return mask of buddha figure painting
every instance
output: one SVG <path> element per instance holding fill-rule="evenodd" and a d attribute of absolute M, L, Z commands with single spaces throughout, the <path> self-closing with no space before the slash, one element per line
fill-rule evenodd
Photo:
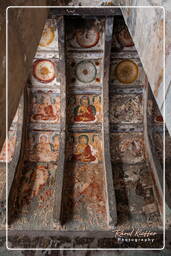
<path fill-rule="evenodd" d="M 96 120 L 96 110 L 95 106 L 91 105 L 90 104 L 90 100 L 88 96 L 82 96 L 80 99 L 80 105 L 76 106 L 74 110 L 74 121 L 77 122 L 92 122 Z"/>
<path fill-rule="evenodd" d="M 41 133 L 36 132 L 32 134 L 31 135 L 29 141 L 29 155 L 30 161 L 38 161 L 43 162 L 56 161 L 58 157 L 59 147 L 59 139 L 57 134 L 52 134 L 51 132 Z"/>
<path fill-rule="evenodd" d="M 49 92 L 38 91 L 37 93 L 33 94 L 31 106 L 31 121 L 34 122 L 53 122 L 58 123 L 60 119 L 60 97 L 53 93 Z"/>
<path fill-rule="evenodd" d="M 74 160 L 82 162 L 94 162 L 98 160 L 95 155 L 96 151 L 89 143 L 89 137 L 87 135 L 83 134 L 78 137 L 78 143 L 75 145 L 72 160 Z"/>

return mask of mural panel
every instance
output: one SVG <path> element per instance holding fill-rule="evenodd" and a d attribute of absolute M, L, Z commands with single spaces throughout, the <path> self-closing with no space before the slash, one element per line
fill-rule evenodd
<path fill-rule="evenodd" d="M 124 94 L 126 95 L 123 94 L 119 95 L 112 95 L 110 98 L 110 105 L 111 103 L 110 110 L 110 122 L 113 123 L 142 123 L 143 121 L 143 112 L 142 99 L 142 95 Z"/>
<path fill-rule="evenodd" d="M 97 163 L 101 161 L 102 161 L 102 152 L 101 135 L 100 135 L 96 133 L 73 133 L 72 135 L 71 133 L 67 144 L 67 149 L 68 155 L 67 159 L 71 161 L 73 161 L 85 163 Z"/>
<path fill-rule="evenodd" d="M 52 227 L 54 198 L 55 174 L 57 166 L 56 164 L 36 163 L 25 161 L 22 170 L 21 174 L 19 178 L 18 183 L 19 184 L 14 192 L 15 195 L 13 212 L 11 214 L 13 219 L 20 213 L 20 218 L 15 219 L 16 223 L 13 225 L 19 225 L 22 229 L 26 228 L 28 229 L 39 228 L 42 224 L 43 220 L 43 225 L 47 228 Z M 31 217 L 32 221 L 29 221 Z"/>
<path fill-rule="evenodd" d="M 33 131 L 29 133 L 27 151 L 27 158 L 29 161 L 38 162 L 45 162 L 56 161 L 58 160 L 59 150 L 59 134 L 58 134 L 54 132 L 34 131 Z"/>
<path fill-rule="evenodd" d="M 85 95 L 71 95 L 71 97 L 69 97 L 69 102 L 68 113 L 70 117 L 70 121 L 76 123 L 90 123 L 101 122 L 102 118 L 102 109 L 101 96 L 99 95 L 87 95 L 83 94 Z"/>
<path fill-rule="evenodd" d="M 132 163 L 136 163 L 144 161 L 144 146 L 143 135 L 140 133 L 111 133 L 111 157 L 113 162 Z"/>
<path fill-rule="evenodd" d="M 91 165 L 87 163 L 82 164 L 76 163 L 68 163 L 66 167 L 67 169 L 67 175 L 65 175 L 64 196 L 63 200 L 64 216 L 63 216 L 65 221 L 68 221 L 67 226 L 68 230 L 71 225 L 74 230 L 84 230 L 82 229 L 93 230 L 98 228 L 98 230 L 103 229 L 107 229 L 106 221 L 106 209 L 104 192 L 103 168 L 102 164 Z M 72 217 L 72 225 L 69 221 Z"/>
<path fill-rule="evenodd" d="M 31 107 L 31 113 L 30 118 L 31 122 L 55 123 L 59 123 L 60 121 L 60 96 L 57 91 L 53 90 L 32 90 L 31 95 L 31 104 L 30 109 Z"/>

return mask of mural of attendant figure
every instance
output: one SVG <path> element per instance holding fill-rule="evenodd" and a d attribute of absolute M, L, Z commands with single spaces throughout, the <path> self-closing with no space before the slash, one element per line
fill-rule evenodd
<path fill-rule="evenodd" d="M 94 96 L 93 99 L 93 104 L 96 110 L 96 113 L 97 121 L 101 121 L 102 117 L 101 115 L 102 111 L 101 104 L 101 97 L 99 96 Z"/>
<path fill-rule="evenodd" d="M 34 119 L 32 120 L 56 120 L 56 118 L 57 118 L 53 107 L 51 103 L 51 101 L 49 95 L 46 95 L 42 96 L 42 102 L 41 104 L 37 104 L 37 107 L 34 106 L 33 111 L 34 109 L 34 113 L 32 118 Z"/>
<path fill-rule="evenodd" d="M 91 162 L 96 160 L 96 158 L 93 154 L 92 151 L 92 147 L 88 144 L 89 140 L 88 136 L 86 135 L 80 135 L 78 139 L 78 143 L 75 147 L 73 156 L 73 160 L 75 160 L 83 162 Z"/>
<path fill-rule="evenodd" d="M 51 145 L 52 150 L 54 151 L 58 151 L 59 149 L 59 140 L 58 135 L 55 134 L 53 137 L 53 145 Z"/>
<path fill-rule="evenodd" d="M 96 110 L 94 106 L 90 105 L 89 101 L 89 97 L 87 96 L 82 96 L 80 99 L 80 105 L 75 108 L 74 113 L 74 121 L 79 122 L 88 122 L 93 121 L 95 120 Z"/>
<path fill-rule="evenodd" d="M 96 153 L 95 154 L 96 158 L 100 161 L 102 160 L 102 148 L 100 140 L 98 135 L 93 135 L 92 139 L 92 143 L 91 144 L 94 149 L 96 149 Z"/>

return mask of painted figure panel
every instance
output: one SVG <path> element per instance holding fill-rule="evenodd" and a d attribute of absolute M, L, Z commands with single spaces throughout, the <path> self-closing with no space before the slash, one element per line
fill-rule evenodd
<path fill-rule="evenodd" d="M 143 112 L 142 99 L 142 95 L 132 95 L 128 94 L 130 95 L 112 95 L 110 99 L 110 122 L 113 123 L 142 123 L 143 119 Z"/>
<path fill-rule="evenodd" d="M 55 174 L 57 166 L 56 164 L 38 163 L 28 162 L 24 162 L 24 163 L 20 177 L 18 181 L 18 185 L 15 189 L 14 194 L 14 198 L 13 202 L 14 211 L 11 216 L 11 218 L 15 218 L 15 214 L 20 213 L 20 218 L 16 220 L 19 226 L 23 228 L 25 227 L 33 229 L 43 227 L 41 226 L 48 228 L 52 228 L 52 219 L 53 214 L 54 198 Z M 33 219 L 30 223 L 30 216 Z"/>
<path fill-rule="evenodd" d="M 28 160 L 36 162 L 44 162 L 57 161 L 59 153 L 59 136 L 57 133 L 53 132 L 34 131 L 30 131 L 28 139 L 28 149 L 27 147 L 28 155 Z"/>
<path fill-rule="evenodd" d="M 101 122 L 102 120 L 102 111 L 101 96 L 99 95 L 71 95 L 73 96 L 69 97 L 69 101 L 68 114 L 70 117 L 71 122 L 82 123 L 97 122 Z"/>
<path fill-rule="evenodd" d="M 67 31 L 66 36 L 67 34 L 67 45 L 68 49 L 81 50 L 99 50 L 103 49 L 104 39 L 104 19 L 93 19 L 79 18 L 75 18 L 70 20 L 66 22 L 68 22 Z"/>
<path fill-rule="evenodd" d="M 106 228 L 106 208 L 104 190 L 103 169 L 103 165 L 101 164 L 92 165 L 84 163 L 85 164 L 73 163 L 67 163 L 67 174 L 64 179 L 64 198 L 63 202 L 64 206 L 64 217 L 65 221 L 69 221 L 72 217 L 72 222 L 68 222 L 67 227 L 71 228 L 75 230 L 83 230 L 81 229 L 93 230 L 97 228 L 100 229 Z"/>
<path fill-rule="evenodd" d="M 32 90 L 31 97 L 31 107 L 30 105 L 31 111 L 31 118 L 30 116 L 31 122 L 59 123 L 60 121 L 60 97 L 58 93 L 55 93 L 55 91 L 49 90 Z"/>
<path fill-rule="evenodd" d="M 80 62 L 80 58 L 69 58 L 68 61 L 69 72 L 70 86 L 77 86 L 98 85 L 100 86 L 102 82 L 102 59 L 91 59 L 81 60 Z"/>
<path fill-rule="evenodd" d="M 68 160 L 79 162 L 88 163 L 96 163 L 102 160 L 102 150 L 101 137 L 99 134 L 93 133 L 79 133 L 75 134 L 70 134 L 70 136 L 67 144 L 67 148 Z"/>
<path fill-rule="evenodd" d="M 113 162 L 133 163 L 135 163 L 142 162 L 144 159 L 144 144 L 143 135 L 140 133 L 133 133 L 129 134 L 125 133 L 111 133 L 110 140 L 111 148 L 110 146 L 111 152 L 111 158 Z"/>

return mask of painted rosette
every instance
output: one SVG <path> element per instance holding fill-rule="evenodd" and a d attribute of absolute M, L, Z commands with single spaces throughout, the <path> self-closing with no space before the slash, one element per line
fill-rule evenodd
<path fill-rule="evenodd" d="M 39 46 L 43 47 L 47 47 L 48 46 L 52 43 L 55 37 L 54 28 L 52 27 L 45 26 L 45 28 L 44 28 L 42 36 L 40 41 Z"/>
<path fill-rule="evenodd" d="M 48 83 L 54 80 L 55 76 L 55 67 L 53 62 L 49 60 L 38 60 L 34 62 L 33 67 L 33 76 L 38 80 L 43 83 Z"/>
<path fill-rule="evenodd" d="M 137 79 L 138 75 L 138 65 L 134 62 L 130 60 L 124 60 L 120 62 L 119 62 L 116 67 L 115 69 L 115 73 L 116 77 L 121 83 L 126 84 L 132 83 Z"/>
<path fill-rule="evenodd" d="M 93 81 L 94 79 L 95 81 L 97 71 L 95 66 L 92 62 L 88 61 L 82 61 L 78 63 L 76 67 L 76 76 L 79 81 L 85 83 L 89 83 Z"/>
<path fill-rule="evenodd" d="M 81 46 L 79 47 L 85 48 L 89 48 L 93 47 L 98 43 L 100 36 L 99 32 L 97 31 L 93 28 L 88 30 L 83 30 L 77 31 L 76 35 L 76 39 L 77 43 Z"/>
<path fill-rule="evenodd" d="M 117 38 L 120 44 L 124 47 L 130 47 L 134 46 L 134 43 L 129 32 L 127 28 L 123 28 L 117 35 Z"/>

